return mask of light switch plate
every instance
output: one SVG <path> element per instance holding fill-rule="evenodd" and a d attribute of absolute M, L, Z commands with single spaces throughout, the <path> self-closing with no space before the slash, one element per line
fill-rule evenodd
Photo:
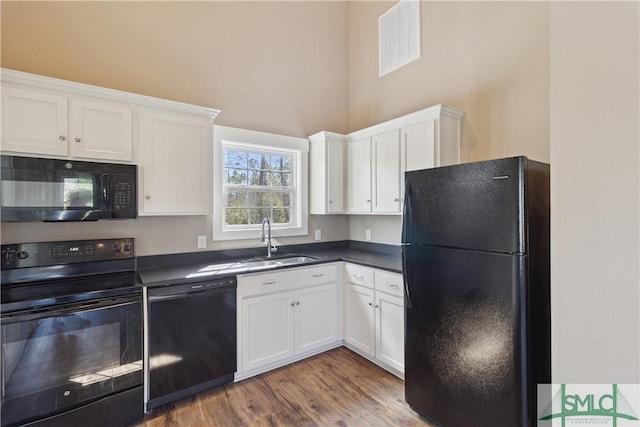
<path fill-rule="evenodd" d="M 321 240 L 321 231 L 322 230 L 318 229 L 316 230 L 315 231 L 315 240 L 317 241 Z"/>
<path fill-rule="evenodd" d="M 197 240 L 197 248 L 199 249 L 203 249 L 207 247 L 207 240 L 206 235 L 198 235 Z"/>

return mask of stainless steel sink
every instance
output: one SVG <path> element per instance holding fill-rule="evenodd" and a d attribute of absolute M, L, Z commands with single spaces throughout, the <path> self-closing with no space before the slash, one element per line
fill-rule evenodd
<path fill-rule="evenodd" d="M 299 264 L 314 261 L 319 258 L 302 255 L 298 256 L 294 256 L 279 258 L 252 260 L 240 261 L 238 264 L 250 270 L 254 270 L 277 267 L 282 266 Z"/>
<path fill-rule="evenodd" d="M 203 277 L 207 277 L 215 275 L 229 274 L 233 273 L 238 274 L 265 269 L 274 268 L 281 266 L 289 266 L 318 260 L 317 257 L 302 255 L 292 255 L 288 256 L 283 256 L 279 258 L 256 258 L 238 261 L 227 262 L 209 265 L 187 275 L 186 278 Z"/>

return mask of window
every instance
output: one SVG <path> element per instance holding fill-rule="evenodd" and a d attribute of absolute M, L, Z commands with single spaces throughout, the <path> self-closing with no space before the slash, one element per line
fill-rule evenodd
<path fill-rule="evenodd" d="M 224 169 L 223 200 L 225 201 L 223 223 L 223 227 L 248 226 L 261 223 L 264 218 L 269 218 L 273 226 L 282 225 L 291 225 L 294 218 L 295 192 L 292 183 L 292 176 L 295 170 L 295 157 L 293 153 L 281 151 L 252 149 L 229 143 L 223 143 Z"/>
<path fill-rule="evenodd" d="M 308 229 L 308 192 L 301 189 L 307 189 L 308 149 L 307 139 L 219 126 L 214 126 L 214 189 L 213 240 L 250 239 L 259 239 L 262 220 L 268 217 L 271 221 L 273 237 L 307 235 Z"/>

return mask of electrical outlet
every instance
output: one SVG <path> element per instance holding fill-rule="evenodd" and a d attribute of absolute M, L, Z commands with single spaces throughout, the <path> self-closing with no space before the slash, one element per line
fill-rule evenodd
<path fill-rule="evenodd" d="M 320 229 L 316 229 L 315 232 L 315 239 L 316 241 L 320 241 L 321 239 L 321 231 Z"/>
<path fill-rule="evenodd" d="M 369 229 L 365 229 L 365 238 L 367 241 L 371 240 L 371 230 Z"/>
<path fill-rule="evenodd" d="M 207 240 L 206 235 L 198 235 L 197 238 L 197 248 L 199 249 L 203 249 L 207 247 Z"/>

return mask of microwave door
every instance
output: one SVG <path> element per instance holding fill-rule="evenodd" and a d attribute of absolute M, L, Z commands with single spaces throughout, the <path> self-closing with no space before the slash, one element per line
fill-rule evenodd
<path fill-rule="evenodd" d="M 3 171 L 2 188 L 2 221 L 68 221 L 97 220 L 103 217 L 103 207 L 102 186 L 98 176 L 89 172 L 48 170 L 13 169 L 9 175 Z"/>

